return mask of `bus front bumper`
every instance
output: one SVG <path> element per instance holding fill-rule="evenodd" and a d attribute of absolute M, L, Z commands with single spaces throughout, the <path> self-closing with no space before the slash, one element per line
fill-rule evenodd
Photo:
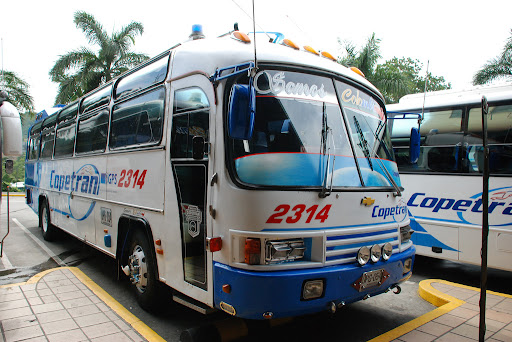
<path fill-rule="evenodd" d="M 214 299 L 215 307 L 238 317 L 250 319 L 262 319 L 287 317 L 315 313 L 328 310 L 334 305 L 337 307 L 379 294 L 387 291 L 410 277 L 414 261 L 415 247 L 414 246 L 401 253 L 392 255 L 390 260 L 360 266 L 355 263 L 321 268 L 268 272 L 259 272 L 237 269 L 221 263 L 214 262 Z M 320 298 L 303 300 L 303 287 L 305 283 L 312 280 L 323 280 L 324 291 Z M 363 275 L 375 270 L 384 270 L 382 283 L 363 290 L 357 283 Z M 404 262 L 411 258 L 411 271 L 404 272 Z M 229 293 L 223 291 L 223 285 L 229 285 Z"/>

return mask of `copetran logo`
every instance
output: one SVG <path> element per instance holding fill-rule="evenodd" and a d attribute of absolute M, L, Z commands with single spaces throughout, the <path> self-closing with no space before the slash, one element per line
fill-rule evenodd
<path fill-rule="evenodd" d="M 50 188 L 55 189 L 60 191 L 65 190 L 79 192 L 86 194 L 98 195 L 100 187 L 100 175 L 97 168 L 91 164 L 86 164 L 79 169 L 76 173 L 74 171 L 71 175 L 59 174 L 54 170 L 51 171 L 50 178 Z"/>
<path fill-rule="evenodd" d="M 454 210 L 461 223 L 476 225 L 482 225 L 482 193 L 480 192 L 466 199 L 446 198 L 440 198 L 428 196 L 424 193 L 414 193 L 410 198 L 407 204 L 410 207 L 418 207 L 426 209 L 430 209 L 433 213 L 441 213 Z M 489 190 L 489 225 L 494 227 L 507 226 L 512 226 L 512 187 L 502 187 Z"/>
<path fill-rule="evenodd" d="M 87 164 L 81 167 L 76 173 L 68 174 L 59 174 L 54 170 L 51 171 L 50 178 L 50 188 L 61 191 L 65 191 L 78 192 L 84 194 L 98 195 L 100 188 L 100 175 L 95 165 Z M 55 211 L 64 215 L 68 215 L 74 219 L 80 221 L 82 221 L 89 217 L 95 207 L 96 201 L 82 200 L 71 202 L 71 193 L 68 196 L 68 212 L 54 208 Z"/>
<path fill-rule="evenodd" d="M 403 199 L 400 199 L 397 205 L 392 207 L 381 207 L 377 205 L 373 208 L 372 217 L 379 217 L 384 220 L 388 217 L 392 217 L 394 222 L 400 222 L 404 221 L 407 217 L 408 210 L 406 205 Z"/>

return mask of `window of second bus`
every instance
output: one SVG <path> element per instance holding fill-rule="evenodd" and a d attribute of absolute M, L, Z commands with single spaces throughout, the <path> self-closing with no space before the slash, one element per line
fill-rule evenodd
<path fill-rule="evenodd" d="M 502 103 L 504 104 L 490 105 L 487 120 L 487 133 L 489 149 L 489 169 L 491 173 L 498 174 L 512 174 L 512 103 Z M 465 141 L 467 149 L 469 172 L 482 172 L 484 159 L 483 152 L 482 116 L 480 107 L 476 107 L 469 110 L 468 127 L 468 131 L 465 137 Z"/>

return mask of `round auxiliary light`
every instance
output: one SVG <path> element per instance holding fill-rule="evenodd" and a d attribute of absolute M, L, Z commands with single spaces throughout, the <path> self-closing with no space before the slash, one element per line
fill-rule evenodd
<path fill-rule="evenodd" d="M 294 49 L 298 50 L 300 49 L 299 46 L 292 41 L 288 39 L 284 39 L 283 42 L 283 44 Z"/>
<path fill-rule="evenodd" d="M 309 52 L 318 56 L 319 54 L 318 52 L 314 50 L 311 46 L 305 46 L 303 47 L 305 51 Z"/>
<path fill-rule="evenodd" d="M 382 257 L 384 261 L 385 261 L 389 260 L 392 254 L 392 250 L 393 250 L 392 246 L 389 242 L 385 244 L 384 244 L 382 248 Z"/>
<path fill-rule="evenodd" d="M 380 259 L 382 255 L 381 248 L 379 245 L 373 245 L 370 251 L 371 255 L 371 261 L 374 263 L 378 262 Z"/>
<path fill-rule="evenodd" d="M 321 55 L 324 57 L 330 59 L 334 61 L 336 61 L 336 58 L 332 56 L 329 52 L 323 51 L 322 50 Z"/>
<path fill-rule="evenodd" d="M 370 259 L 370 250 L 368 247 L 364 246 L 360 248 L 357 254 L 357 262 L 362 266 L 366 264 Z"/>

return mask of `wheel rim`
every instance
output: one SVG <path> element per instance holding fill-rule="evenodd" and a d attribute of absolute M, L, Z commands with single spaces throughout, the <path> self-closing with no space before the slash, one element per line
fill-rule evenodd
<path fill-rule="evenodd" d="M 48 230 L 48 211 L 46 207 L 45 206 L 43 210 L 42 221 L 42 229 L 45 234 Z"/>
<path fill-rule="evenodd" d="M 143 249 L 140 245 L 136 245 L 133 249 L 133 251 L 129 258 L 129 264 L 131 276 L 130 281 L 135 285 L 137 289 L 140 293 L 144 293 L 146 291 L 147 283 L 147 266 L 145 254 Z"/>

